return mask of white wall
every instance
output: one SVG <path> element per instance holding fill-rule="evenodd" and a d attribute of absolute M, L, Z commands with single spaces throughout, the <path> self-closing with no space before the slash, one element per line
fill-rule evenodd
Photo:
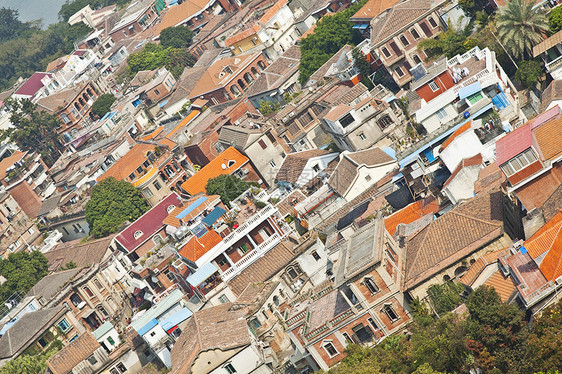
<path fill-rule="evenodd" d="M 472 157 L 482 152 L 483 146 L 477 136 L 471 128 L 457 137 L 441 152 L 439 156 L 451 173 L 456 169 L 459 164 L 463 159 Z"/>
<path fill-rule="evenodd" d="M 328 257 L 323 243 L 317 239 L 316 243 L 305 251 L 304 253 L 297 258 L 297 262 L 301 268 L 310 279 L 311 282 L 315 287 L 327 279 L 326 268 Z M 311 253 L 315 251 L 320 256 L 320 260 L 315 260 Z"/>
<path fill-rule="evenodd" d="M 363 166 L 359 167 L 357 177 L 344 197 L 348 201 L 350 201 L 375 184 L 381 179 L 388 173 L 399 165 L 395 162 L 390 163 L 390 164 L 373 167 Z"/>
<path fill-rule="evenodd" d="M 462 200 L 472 198 L 474 195 L 474 183 L 478 178 L 478 174 L 480 169 L 480 165 L 464 167 L 443 190 L 449 198 L 454 205 Z"/>
<path fill-rule="evenodd" d="M 339 155 L 338 153 L 331 153 L 323 156 L 314 157 L 309 159 L 297 181 L 296 184 L 300 187 L 306 184 L 327 167 L 327 165 Z M 314 165 L 319 165 L 319 171 L 317 172 L 313 170 Z"/>
<path fill-rule="evenodd" d="M 251 345 L 241 351 L 226 362 L 209 373 L 218 374 L 229 374 L 227 370 L 223 367 L 228 363 L 232 365 L 236 371 L 236 373 L 245 374 L 249 373 L 256 374 L 267 374 L 273 372 L 265 365 L 264 365 L 262 360 L 256 349 Z"/>

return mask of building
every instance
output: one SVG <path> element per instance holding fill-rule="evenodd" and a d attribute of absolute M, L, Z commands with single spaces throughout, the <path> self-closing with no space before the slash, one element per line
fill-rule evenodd
<path fill-rule="evenodd" d="M 283 162 L 280 166 L 275 177 L 277 184 L 288 191 L 293 189 L 302 187 L 312 180 L 328 168 L 328 165 L 338 157 L 338 153 L 319 149 L 313 149 L 304 151 L 291 153 L 286 156 Z"/>
<path fill-rule="evenodd" d="M 562 65 L 560 64 L 562 53 L 562 44 L 561 42 L 562 32 L 559 31 L 533 47 L 533 57 L 535 58 L 540 57 L 543 61 L 545 66 L 546 72 L 550 74 L 552 78 L 556 80 L 562 78 Z"/>
<path fill-rule="evenodd" d="M 33 250 L 40 240 L 41 233 L 33 220 L 34 217 L 26 214 L 26 213 L 14 198 L 10 192 L 0 193 L 0 240 L 3 244 L 2 256 L 7 257 L 10 253 L 25 250 Z"/>
<path fill-rule="evenodd" d="M 482 168 L 482 157 L 479 153 L 478 155 L 468 158 L 462 160 L 446 182 L 444 183 L 442 192 L 448 197 L 452 204 L 456 204 L 464 200 L 472 198 L 475 194 L 474 185 L 479 175 L 479 173 Z"/>
<path fill-rule="evenodd" d="M 131 37 L 139 34 L 148 28 L 157 20 L 158 16 L 165 6 L 164 0 L 148 0 L 133 4 L 127 8 L 127 10 L 119 21 L 108 33 L 114 43 L 116 43 L 122 39 Z"/>
<path fill-rule="evenodd" d="M 11 96 L 14 99 L 33 99 L 36 94 L 43 88 L 44 84 L 42 80 L 46 77 L 49 77 L 53 74 L 42 72 L 36 72 L 14 91 Z"/>

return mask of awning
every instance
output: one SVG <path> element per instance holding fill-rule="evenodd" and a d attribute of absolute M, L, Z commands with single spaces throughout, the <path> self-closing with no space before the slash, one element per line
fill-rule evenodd
<path fill-rule="evenodd" d="M 206 216 L 202 221 L 202 223 L 208 226 L 210 226 L 218 220 L 226 211 L 223 209 L 219 207 L 215 207 L 213 211 Z"/>
<path fill-rule="evenodd" d="M 356 24 L 351 28 L 356 29 L 363 30 L 369 27 L 369 24 Z"/>
<path fill-rule="evenodd" d="M 460 89 L 458 93 L 459 99 L 461 99 L 461 100 L 478 92 L 481 91 L 482 87 L 481 88 L 480 82 L 476 82 Z"/>
<path fill-rule="evenodd" d="M 163 329 L 168 332 L 173 329 L 179 324 L 187 319 L 192 316 L 193 313 L 187 308 L 183 308 L 169 317 L 161 321 L 160 324 Z"/>
<path fill-rule="evenodd" d="M 144 335 L 146 333 L 150 330 L 155 326 L 158 325 L 158 320 L 154 318 L 154 319 L 151 320 L 146 324 L 140 328 L 137 332 L 140 336 Z"/>
<path fill-rule="evenodd" d="M 192 274 L 187 277 L 187 282 L 191 285 L 195 287 L 199 285 L 219 270 L 215 265 L 211 263 L 207 263 L 199 268 L 196 272 Z"/>
<path fill-rule="evenodd" d="M 86 319 L 87 318 L 93 313 L 95 313 L 93 312 L 95 311 L 90 308 L 88 308 L 82 316 L 82 318 Z"/>
<path fill-rule="evenodd" d="M 181 219 L 185 217 L 199 206 L 204 203 L 207 199 L 207 197 L 199 197 L 198 199 L 188 206 L 177 215 L 176 214 L 176 218 Z"/>
<path fill-rule="evenodd" d="M 166 100 L 162 102 L 159 104 L 160 109 L 161 108 L 167 104 L 168 102 L 168 100 Z"/>

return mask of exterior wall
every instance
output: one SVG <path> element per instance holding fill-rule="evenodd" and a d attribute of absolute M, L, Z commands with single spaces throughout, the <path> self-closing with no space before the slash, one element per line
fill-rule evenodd
<path fill-rule="evenodd" d="M 252 67 L 260 73 L 263 71 L 259 66 L 258 63 L 261 62 L 267 67 L 268 64 L 265 58 L 261 55 L 245 68 L 236 72 L 235 76 L 225 85 L 224 90 L 228 93 L 229 97 L 234 98 L 242 96 L 245 91 L 253 84 L 257 78 L 252 72 Z M 249 83 L 244 80 L 244 75 L 247 73 L 252 77 L 252 81 Z M 235 95 L 232 90 L 233 85 L 238 89 L 240 93 L 239 95 Z M 242 88 L 239 81 L 242 81 L 244 85 Z"/>
<path fill-rule="evenodd" d="M 398 166 L 396 163 L 390 163 L 392 164 L 371 168 L 364 166 L 359 167 L 357 176 L 355 180 L 351 186 L 343 197 L 348 201 L 352 200 L 381 179 L 388 173 Z"/>
<path fill-rule="evenodd" d="M 322 170 L 326 169 L 326 168 L 331 161 L 338 157 L 338 153 L 331 153 L 326 155 L 310 158 L 304 168 L 296 183 L 299 186 L 303 186 L 319 174 Z M 313 167 L 317 165 L 319 169 L 318 171 L 314 171 Z"/>
<path fill-rule="evenodd" d="M 271 136 L 275 139 L 275 143 L 265 134 L 260 137 L 259 140 L 253 143 L 244 150 L 247 156 L 248 156 L 259 173 L 268 185 L 273 185 L 276 173 L 276 168 L 282 164 L 284 159 L 284 152 L 282 147 L 271 131 Z M 259 144 L 262 140 L 266 147 L 265 149 Z"/>
<path fill-rule="evenodd" d="M 73 138 L 72 134 L 76 132 L 81 128 L 85 127 L 91 120 L 90 115 L 91 111 L 91 107 L 99 94 L 96 88 L 90 83 L 84 87 L 84 88 L 74 100 L 69 102 L 67 106 L 56 113 L 62 122 L 61 127 L 56 131 L 60 134 L 69 133 L 69 135 L 65 136 L 65 140 L 69 140 Z M 70 134 L 71 138 L 67 138 Z"/>
<path fill-rule="evenodd" d="M 138 187 L 141 191 L 143 195 L 147 200 L 151 207 L 153 207 L 159 203 L 162 199 L 169 195 L 172 191 L 158 173 L 155 173 L 151 178 L 144 183 Z M 161 186 L 158 190 L 154 184 L 154 183 L 157 182 Z"/>
<path fill-rule="evenodd" d="M 138 21 L 117 30 L 116 30 L 109 35 L 114 43 L 116 43 L 120 40 L 134 36 L 140 33 L 145 30 L 146 26 L 141 25 Z M 148 22 L 152 22 L 156 19 L 157 15 L 153 8 L 150 7 L 140 16 L 139 21 L 145 14 L 149 16 Z M 132 26 L 132 29 L 129 28 Z"/>
<path fill-rule="evenodd" d="M 65 242 L 83 238 L 89 236 L 90 229 L 85 217 L 78 217 L 77 219 L 62 221 L 59 223 L 52 225 L 52 228 L 58 230 L 62 235 L 62 241 Z"/>
<path fill-rule="evenodd" d="M 135 351 L 129 350 L 111 365 L 108 366 L 105 370 L 101 371 L 101 374 L 112 374 L 116 372 L 121 373 L 116 367 L 119 363 L 123 365 L 127 370 L 122 374 L 131 374 L 138 373 L 142 368 L 141 361 L 140 363 L 139 357 Z"/>
<path fill-rule="evenodd" d="M 450 102 L 441 108 L 447 112 L 447 116 L 441 119 L 435 114 L 433 114 L 427 118 L 420 122 L 422 125 L 430 135 L 432 133 L 436 130 L 442 125 L 450 121 L 455 118 L 458 114 L 456 109 Z"/>
<path fill-rule="evenodd" d="M 338 363 L 346 357 L 345 348 L 347 344 L 342 334 L 338 332 L 335 332 L 325 337 L 308 348 L 308 350 L 315 359 L 319 366 L 324 370 L 328 370 L 332 366 Z M 337 354 L 331 357 L 323 346 L 326 342 L 331 342 L 336 350 L 337 350 Z"/>
<path fill-rule="evenodd" d="M 515 192 L 518 198 L 528 211 L 534 208 L 539 208 L 552 194 L 562 182 L 562 168 L 559 164 L 555 164 L 551 170 L 538 177 L 519 188 Z"/>
<path fill-rule="evenodd" d="M 258 348 L 254 347 L 252 344 L 239 352 L 235 355 L 228 359 L 228 362 L 224 361 L 215 369 L 209 372 L 213 374 L 226 374 L 230 373 L 223 367 L 228 363 L 233 366 L 237 373 L 246 373 L 265 374 L 273 372 L 263 363 L 261 356 L 258 352 Z M 207 362 L 203 363 L 202 360 L 203 352 L 195 361 L 192 368 L 192 373 L 200 372 L 204 372 L 202 364 L 207 364 Z M 205 355 L 205 359 L 209 358 L 209 359 L 215 366 L 225 357 L 217 352 L 218 353 L 210 357 L 210 355 Z"/>
<path fill-rule="evenodd" d="M 23 210 L 16 200 L 11 195 L 7 195 L 5 199 L 0 204 L 0 240 L 3 244 L 2 247 L 3 251 L 2 255 L 6 257 L 9 253 L 23 250 L 34 243 L 40 237 L 40 232 L 35 224 Z"/>
<path fill-rule="evenodd" d="M 137 248 L 134 251 L 139 258 L 143 256 L 149 251 L 155 248 L 158 245 L 154 242 L 153 238 L 157 236 L 158 234 L 164 241 L 168 236 L 166 233 L 164 228 L 162 228 Z"/>
<path fill-rule="evenodd" d="M 477 166 L 464 167 L 450 182 L 443 190 L 449 198 L 454 205 L 462 200 L 468 199 L 474 196 L 474 183 L 478 178 L 478 174 L 480 169 L 480 165 L 475 165 Z"/>
<path fill-rule="evenodd" d="M 442 93 L 446 91 L 455 85 L 452 77 L 449 71 L 447 69 L 446 71 L 433 79 L 432 82 L 436 83 L 438 87 L 437 91 L 433 91 L 429 84 L 429 83 L 422 86 L 415 90 L 419 97 L 428 102 Z"/>
<path fill-rule="evenodd" d="M 472 157 L 482 152 L 484 147 L 472 129 L 469 129 L 464 133 L 456 137 L 439 155 L 440 158 L 451 173 L 455 171 L 455 170 L 463 159 Z"/>
<path fill-rule="evenodd" d="M 515 185 L 543 169 L 543 166 L 539 160 L 537 160 L 537 161 L 531 164 L 510 176 L 511 177 L 508 177 L 509 182 L 513 185 Z"/>

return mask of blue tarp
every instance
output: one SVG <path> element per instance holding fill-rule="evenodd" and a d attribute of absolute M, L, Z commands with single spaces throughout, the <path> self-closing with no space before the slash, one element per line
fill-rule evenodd
<path fill-rule="evenodd" d="M 505 94 L 506 93 L 501 92 L 500 93 L 493 97 L 492 100 L 493 104 L 496 106 L 498 111 L 500 111 L 510 105 L 509 104 L 509 103 Z"/>
<path fill-rule="evenodd" d="M 464 87 L 459 90 L 458 95 L 461 100 L 474 94 L 480 91 L 481 91 L 482 88 L 479 82 L 474 82 L 476 83 L 471 84 L 468 86 Z"/>
<path fill-rule="evenodd" d="M 166 331 L 168 331 L 187 319 L 192 316 L 193 313 L 187 308 L 184 308 L 165 319 L 160 322 L 160 326 Z"/>
<path fill-rule="evenodd" d="M 394 159 L 396 160 L 396 154 L 395 150 L 390 147 L 388 147 L 383 150 L 386 154 L 390 156 Z"/>
<path fill-rule="evenodd" d="M 215 207 L 213 211 L 206 216 L 202 221 L 202 223 L 208 226 L 210 226 L 218 220 L 226 211 L 223 209 L 219 207 Z"/>
<path fill-rule="evenodd" d="M 436 160 L 436 159 L 433 154 L 433 152 L 431 148 L 427 148 L 429 149 L 425 149 L 423 153 L 426 157 L 427 159 L 430 163 Z"/>
<path fill-rule="evenodd" d="M 158 325 L 158 322 L 155 318 L 151 320 L 137 331 L 140 336 L 144 335 L 146 333 L 155 326 Z"/>
<path fill-rule="evenodd" d="M 207 263 L 199 268 L 196 272 L 188 276 L 187 280 L 189 284 L 195 287 L 199 285 L 207 279 L 216 272 L 219 270 L 215 265 L 211 263 Z"/>
<path fill-rule="evenodd" d="M 521 246 L 520 249 L 519 249 L 522 254 L 523 254 L 527 253 L 527 249 L 523 246 Z"/>
<path fill-rule="evenodd" d="M 198 199 L 188 206 L 177 215 L 176 218 L 181 219 L 188 215 L 190 213 L 207 200 L 207 197 L 199 197 Z"/>

